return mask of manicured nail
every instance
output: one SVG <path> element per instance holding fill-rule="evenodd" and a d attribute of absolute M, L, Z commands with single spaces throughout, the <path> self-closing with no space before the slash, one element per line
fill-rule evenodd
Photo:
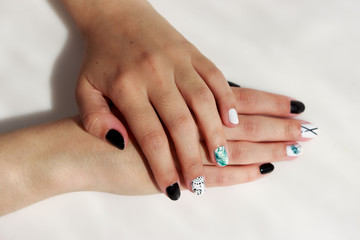
<path fill-rule="evenodd" d="M 260 166 L 260 173 L 262 174 L 266 174 L 271 173 L 274 169 L 274 165 L 270 163 L 267 163 Z"/>
<path fill-rule="evenodd" d="M 221 146 L 219 147 L 214 151 L 215 159 L 218 165 L 220 166 L 224 166 L 228 165 L 229 160 L 228 157 L 226 150 L 224 146 Z"/>
<path fill-rule="evenodd" d="M 301 127 L 301 134 L 303 138 L 313 138 L 318 135 L 318 128 L 310 124 L 302 124 Z"/>
<path fill-rule="evenodd" d="M 286 146 L 287 157 L 288 156 L 300 156 L 303 152 L 302 146 L 298 144 L 292 144 L 294 145 L 290 145 Z"/>
<path fill-rule="evenodd" d="M 231 108 L 229 111 L 229 121 L 234 124 L 238 124 L 239 123 L 238 114 L 236 110 L 234 109 L 236 108 Z"/>
<path fill-rule="evenodd" d="M 234 87 L 241 87 L 241 86 L 237 84 L 230 81 L 227 81 L 229 85 L 229 86 Z"/>
<path fill-rule="evenodd" d="M 206 190 L 204 178 L 205 177 L 202 176 L 198 177 L 193 180 L 192 180 L 191 184 L 191 188 L 194 194 L 195 193 L 197 195 L 202 195 L 205 191 Z"/>
<path fill-rule="evenodd" d="M 168 197 L 172 200 L 174 200 L 174 201 L 179 199 L 181 194 L 180 189 L 178 183 L 175 183 L 171 185 L 166 188 L 166 192 Z"/>
<path fill-rule="evenodd" d="M 302 102 L 298 101 L 291 101 L 291 113 L 298 114 L 304 112 L 305 108 L 305 106 Z"/>
<path fill-rule="evenodd" d="M 116 147 L 122 150 L 124 149 L 125 145 L 123 136 L 117 131 L 113 129 L 110 129 L 106 135 L 106 139 L 112 144 Z"/>

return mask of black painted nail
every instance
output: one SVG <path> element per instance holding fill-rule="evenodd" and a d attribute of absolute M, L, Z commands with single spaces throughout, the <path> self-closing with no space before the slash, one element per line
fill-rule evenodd
<path fill-rule="evenodd" d="M 305 106 L 302 102 L 298 101 L 291 101 L 291 113 L 299 114 L 300 113 L 304 112 L 305 108 Z"/>
<path fill-rule="evenodd" d="M 181 194 L 180 189 L 178 183 L 175 183 L 171 185 L 166 188 L 166 192 L 168 196 L 171 200 L 175 200 L 174 201 L 179 199 Z"/>
<path fill-rule="evenodd" d="M 229 86 L 234 87 L 241 87 L 241 86 L 237 84 L 230 81 L 227 81 L 229 85 Z"/>
<path fill-rule="evenodd" d="M 123 136 L 117 131 L 113 129 L 110 129 L 106 135 L 106 139 L 112 144 L 118 148 L 122 150 L 124 149 L 125 145 Z"/>
<path fill-rule="evenodd" d="M 274 169 L 274 165 L 270 163 L 267 163 L 260 166 L 260 173 L 262 174 L 266 174 L 271 173 Z"/>

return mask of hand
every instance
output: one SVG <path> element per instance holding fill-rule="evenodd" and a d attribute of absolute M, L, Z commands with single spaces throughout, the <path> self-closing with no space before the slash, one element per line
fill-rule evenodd
<path fill-rule="evenodd" d="M 229 155 L 229 166 L 225 168 L 218 168 L 213 162 L 208 153 L 204 139 L 199 130 L 199 140 L 202 161 L 205 173 L 204 179 L 199 179 L 197 183 L 192 185 L 192 191 L 199 195 L 205 191 L 205 187 L 204 180 L 208 186 L 225 186 L 253 181 L 272 171 L 274 166 L 268 162 L 275 162 L 287 160 L 293 160 L 300 156 L 303 152 L 303 147 L 296 141 L 306 141 L 315 137 L 318 133 L 317 128 L 305 121 L 293 119 L 292 118 L 303 112 L 305 108 L 304 104 L 291 98 L 284 96 L 250 89 L 233 87 L 232 90 L 237 101 L 237 111 L 240 112 L 239 116 L 240 124 L 234 128 L 228 128 L 224 126 Z M 131 141 L 132 145 L 129 144 L 127 151 L 131 152 L 131 157 L 122 161 L 121 170 L 114 167 L 109 168 L 112 172 L 105 172 L 106 178 L 109 178 L 104 188 L 111 188 L 110 192 L 121 194 L 133 195 L 154 193 L 159 191 L 152 180 L 150 171 L 145 171 L 147 164 L 146 158 L 142 154 L 138 145 L 135 141 Z M 173 186 L 168 197 L 173 198 L 171 194 L 180 195 L 180 191 Z M 142 157 L 143 161 L 140 165 L 136 160 L 137 154 Z M 180 187 L 187 189 L 188 187 L 186 182 L 181 182 Z M 141 164 L 143 173 L 134 172 Z M 129 180 L 133 185 L 123 188 Z M 176 163 L 177 163 L 174 149 L 172 152 Z M 138 176 L 142 183 L 136 184 Z M 118 114 L 114 108 L 115 115 L 120 118 Z M 114 183 L 120 183 L 120 185 L 114 185 Z M 103 164 L 102 160 L 99 164 Z M 125 183 L 122 179 L 126 179 Z"/>
<path fill-rule="evenodd" d="M 81 126 L 78 118 L 74 118 L 8 133 L 0 136 L 0 174 L 2 178 L 0 185 L 0 215 L 2 215 L 49 197 L 64 193 L 76 191 L 99 191 L 130 195 L 150 194 L 159 192 L 159 188 L 155 182 L 149 169 L 147 161 L 132 137 L 126 150 L 119 151 L 85 132 Z M 240 112 L 251 115 L 240 115 L 241 124 L 236 128 L 224 128 L 228 143 L 230 159 L 228 168 L 216 168 L 209 157 L 203 140 L 199 140 L 202 160 L 207 186 L 223 186 L 242 183 L 255 180 L 272 171 L 274 166 L 267 162 L 273 162 L 294 159 L 302 153 L 302 148 L 296 141 L 309 139 L 317 135 L 317 128 L 300 120 L 279 118 L 275 117 L 291 117 L 295 115 L 289 112 L 304 108 L 301 104 L 287 97 L 248 89 L 233 88 L 235 96 L 241 103 L 237 107 Z M 198 193 L 205 190 L 205 186 L 194 184 L 194 191 Z M 173 186 L 170 192 L 171 196 L 180 194 L 179 189 Z M 182 182 L 182 187 L 187 188 L 186 183 Z"/>
<path fill-rule="evenodd" d="M 93 135 L 110 142 L 122 150 L 128 143 L 128 135 L 125 127 L 111 112 L 108 105 L 109 100 L 120 110 L 145 155 L 157 182 L 162 192 L 180 180 L 166 135 L 167 130 L 175 146 L 177 156 L 186 185 L 190 189 L 193 180 L 205 174 L 201 161 L 196 125 L 191 113 L 193 113 L 206 143 L 209 156 L 212 162 L 222 166 L 227 165 L 227 158 L 218 158 L 214 156 L 226 156 L 227 143 L 222 125 L 233 128 L 238 122 L 235 99 L 231 90 L 221 72 L 152 8 L 146 0 L 117 0 L 101 1 L 63 0 L 84 35 L 86 47 L 83 65 L 79 79 L 76 93 L 82 120 L 86 130 Z M 166 127 L 165 131 L 162 124 Z"/>

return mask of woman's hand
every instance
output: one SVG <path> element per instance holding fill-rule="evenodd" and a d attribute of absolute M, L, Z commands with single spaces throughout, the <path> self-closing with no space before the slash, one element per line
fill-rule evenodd
<path fill-rule="evenodd" d="M 109 109 L 108 102 L 111 101 L 121 112 L 145 155 L 157 182 L 162 192 L 178 182 L 179 178 L 166 134 L 168 131 L 175 146 L 177 156 L 186 185 L 190 189 L 193 180 L 205 174 L 201 161 L 196 125 L 192 113 L 205 140 L 209 155 L 212 162 L 221 166 L 227 165 L 228 160 L 226 156 L 227 143 L 222 125 L 234 128 L 238 123 L 235 98 L 222 73 L 190 43 L 180 34 L 144 0 L 110 0 L 106 1 L 94 0 L 63 0 L 83 34 L 86 44 L 86 48 L 83 65 L 79 79 L 76 94 L 83 124 L 88 132 L 111 143 L 121 149 L 128 145 L 128 134 L 122 122 L 117 119 Z"/>
<path fill-rule="evenodd" d="M 127 195 L 153 194 L 162 191 L 154 180 L 146 159 L 135 140 L 131 136 L 127 148 L 123 151 L 119 151 L 111 146 L 85 132 L 78 118 L 73 118 L 17 131 L 0 136 L 0 175 L 2 179 L 0 186 L 0 216 L 46 198 L 64 193 L 76 191 L 99 191 Z M 241 125 L 235 128 L 224 128 L 230 157 L 229 166 L 225 168 L 216 167 L 210 157 L 202 139 L 198 140 L 207 186 L 224 186 L 242 183 L 255 180 L 272 171 L 274 166 L 268 163 L 294 159 L 302 153 L 302 147 L 296 142 L 309 139 L 317 135 L 317 128 L 300 120 L 280 118 L 276 117 L 293 117 L 291 110 L 302 105 L 288 97 L 247 89 L 233 88 L 234 94 L 241 104 L 237 105 L 238 111 L 247 115 L 239 115 Z M 175 198 L 180 195 L 179 185 L 183 188 L 188 188 L 186 181 L 178 185 L 172 185 L 168 193 L 169 197 Z M 205 189 L 201 178 L 192 185 L 194 193 L 202 193 Z M 176 160 L 175 150 L 171 149 L 171 153 Z"/>

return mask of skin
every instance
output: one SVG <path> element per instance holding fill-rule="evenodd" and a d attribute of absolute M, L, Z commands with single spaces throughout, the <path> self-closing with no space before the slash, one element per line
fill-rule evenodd
<path fill-rule="evenodd" d="M 0 215 L 4 215 L 34 203 L 53 196 L 65 193 L 79 191 L 95 191 L 106 192 L 124 195 L 141 195 L 158 193 L 162 191 L 157 184 L 146 159 L 134 137 L 130 133 L 128 147 L 122 152 L 113 146 L 87 133 L 81 124 L 79 116 L 0 135 L 0 175 L 2 179 L 0 183 Z M 200 134 L 198 141 L 207 186 L 225 186 L 253 181 L 262 177 L 258 167 L 264 163 L 296 159 L 286 155 L 286 146 L 302 140 L 300 130 L 300 125 L 302 121 L 283 117 L 294 117 L 289 112 L 291 98 L 249 89 L 232 88 L 235 96 L 244 100 L 238 103 L 237 107 L 242 113 L 239 117 L 241 122 L 237 128 L 231 128 L 223 127 L 229 150 L 230 159 L 229 166 L 222 168 L 216 167 L 209 156 L 204 139 Z M 180 164 L 176 158 L 175 150 L 171 148 L 175 166 Z M 187 189 L 186 181 L 181 181 L 181 189 Z M 121 115 L 116 109 L 112 109 L 114 114 L 121 119 Z"/>
<path fill-rule="evenodd" d="M 107 132 L 111 129 L 118 131 L 124 137 L 126 148 L 129 144 L 128 132 L 124 125 L 126 121 L 146 157 L 157 183 L 162 191 L 180 179 L 166 133 L 168 132 L 174 145 L 186 185 L 190 190 L 190 184 L 193 179 L 204 175 L 197 132 L 198 126 L 205 141 L 210 159 L 215 163 L 214 150 L 227 144 L 222 124 L 230 128 L 237 126 L 229 121 L 229 110 L 236 107 L 236 100 L 221 71 L 178 32 L 144 0 L 62 0 L 69 11 L 83 35 L 86 46 L 82 69 L 78 81 L 76 94 L 79 107 L 81 120 L 86 130 L 93 135 L 105 141 Z M 124 117 L 124 121 L 120 121 L 109 109 L 107 102 L 112 101 Z"/>

